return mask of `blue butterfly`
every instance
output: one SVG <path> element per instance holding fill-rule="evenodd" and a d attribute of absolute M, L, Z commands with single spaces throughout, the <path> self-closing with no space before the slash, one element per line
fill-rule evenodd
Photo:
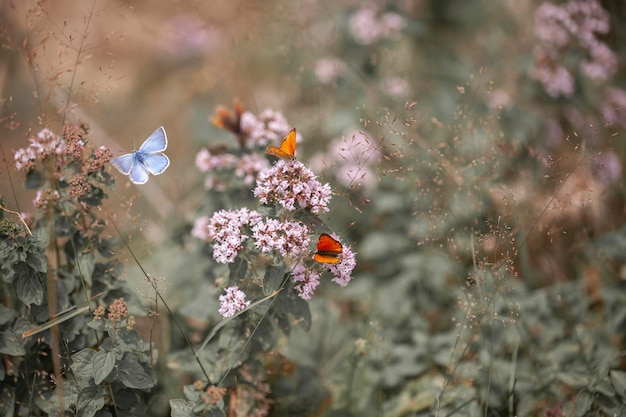
<path fill-rule="evenodd" d="M 158 175 L 164 172 L 170 163 L 168 157 L 162 153 L 167 147 L 167 138 L 166 133 L 163 127 L 159 127 L 156 131 L 152 133 L 140 147 L 139 150 L 135 150 L 131 153 L 120 156 L 112 159 L 110 163 L 123 174 L 129 176 L 130 181 L 136 184 L 145 184 L 149 178 L 149 174 Z"/>

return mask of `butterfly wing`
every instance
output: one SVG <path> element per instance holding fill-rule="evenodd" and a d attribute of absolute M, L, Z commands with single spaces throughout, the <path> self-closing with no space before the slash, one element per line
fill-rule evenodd
<path fill-rule="evenodd" d="M 127 154 L 111 159 L 111 164 L 123 174 L 128 176 L 135 164 L 136 160 L 134 152 Z"/>
<path fill-rule="evenodd" d="M 322 263 L 326 263 L 333 264 L 337 263 L 341 260 L 341 256 L 343 252 L 342 246 L 340 242 L 329 235 L 325 233 L 321 234 L 317 244 L 317 251 L 314 255 L 315 261 Z"/>
<path fill-rule="evenodd" d="M 150 154 L 154 153 L 163 152 L 167 147 L 167 138 L 166 133 L 163 127 L 161 126 L 152 133 L 139 148 L 139 152 L 146 154 Z"/>
<path fill-rule="evenodd" d="M 266 148 L 266 153 L 277 157 L 286 160 L 291 160 L 295 159 L 296 137 L 296 130 L 294 127 L 283 140 L 279 148 L 271 145 Z"/>
<path fill-rule="evenodd" d="M 158 175 L 164 172 L 167 167 L 169 166 L 170 162 L 167 156 L 158 152 L 153 154 L 147 154 L 143 156 L 143 163 L 145 167 L 150 173 L 154 175 Z"/>
<path fill-rule="evenodd" d="M 149 174 L 148 170 L 145 165 L 138 161 L 136 161 L 129 173 L 129 180 L 135 184 L 145 184 L 149 178 Z"/>

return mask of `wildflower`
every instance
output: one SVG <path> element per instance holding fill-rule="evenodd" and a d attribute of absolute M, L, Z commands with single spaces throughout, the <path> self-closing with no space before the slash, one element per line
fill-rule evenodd
<path fill-rule="evenodd" d="M 112 159 L 113 155 L 111 151 L 105 146 L 102 146 L 96 149 L 92 157 L 89 158 L 84 162 L 83 167 L 84 172 L 89 173 L 95 172 L 99 170 Z"/>
<path fill-rule="evenodd" d="M 320 274 L 313 270 L 305 268 L 301 263 L 297 264 L 292 273 L 294 282 L 295 283 L 294 288 L 302 299 L 306 300 L 310 300 L 316 288 L 319 284 L 319 280 Z"/>
<path fill-rule="evenodd" d="M 364 45 L 369 45 L 377 41 L 382 38 L 391 38 L 397 35 L 406 25 L 404 18 L 399 14 L 391 12 L 387 12 L 380 16 L 377 15 L 378 11 L 373 5 L 368 5 L 356 11 L 352 16 L 349 23 L 350 32 L 357 43 Z"/>
<path fill-rule="evenodd" d="M 615 153 L 610 151 L 598 155 L 593 162 L 593 172 L 600 182 L 606 185 L 607 184 L 617 181 L 622 178 L 622 167 L 619 156 Z"/>
<path fill-rule="evenodd" d="M 343 249 L 342 258 L 340 262 L 335 264 L 327 264 L 328 269 L 334 276 L 331 280 L 340 286 L 344 287 L 348 285 L 352 278 L 351 274 L 356 264 L 355 255 L 349 246 L 343 244 Z"/>
<path fill-rule="evenodd" d="M 585 76 L 595 82 L 607 80 L 617 71 L 617 59 L 614 52 L 604 43 L 599 40 L 598 35 L 605 34 L 609 31 L 609 15 L 602 7 L 598 0 L 571 0 L 561 5 L 557 5 L 550 3 L 543 3 L 537 10 L 535 14 L 535 34 L 540 42 L 535 53 L 535 63 L 531 75 L 541 83 L 548 94 L 554 97 L 563 96 L 569 97 L 573 94 L 574 88 L 573 77 L 569 69 L 561 65 L 569 48 L 581 47 L 586 53 L 589 58 L 580 60 L 579 69 Z"/>
<path fill-rule="evenodd" d="M 618 125 L 625 129 L 626 129 L 626 92 L 623 90 L 615 88 L 611 88 L 606 90 L 604 101 L 602 105 L 602 115 L 607 125 Z"/>
<path fill-rule="evenodd" d="M 93 314 L 94 320 L 100 320 L 104 317 L 105 311 L 105 307 L 101 305 L 94 310 Z"/>
<path fill-rule="evenodd" d="M 308 233 L 308 228 L 303 224 L 299 222 L 292 222 L 288 221 L 282 222 L 276 219 L 268 219 L 265 221 L 260 221 L 252 227 L 252 232 L 256 247 L 262 252 L 278 251 L 282 256 L 296 258 L 306 253 L 310 240 Z"/>
<path fill-rule="evenodd" d="M 190 235 L 199 239 L 209 241 L 209 235 L 208 228 L 210 221 L 209 217 L 203 216 L 196 219 Z"/>
<path fill-rule="evenodd" d="M 225 289 L 226 293 L 219 296 L 220 305 L 219 312 L 224 318 L 232 317 L 239 311 L 244 310 L 249 304 L 250 306 L 250 301 L 245 301 L 245 293 L 240 290 L 238 286 L 232 286 Z"/>
<path fill-rule="evenodd" d="M 15 164 L 16 169 L 19 170 L 29 172 L 35 165 L 35 161 L 37 157 L 33 148 L 29 147 L 21 148 L 16 151 L 14 156 Z"/>
<path fill-rule="evenodd" d="M 267 171 L 260 173 L 254 190 L 254 194 L 262 204 L 278 204 L 289 211 L 295 211 L 298 206 L 304 209 L 310 209 L 313 214 L 318 214 L 329 210 L 328 206 L 331 196 L 331 189 L 329 184 L 322 184 L 317 180 L 315 175 L 299 161 L 281 161 L 280 161 Z"/>
<path fill-rule="evenodd" d="M 259 173 L 266 170 L 270 167 L 269 161 L 263 156 L 257 153 L 251 154 L 243 154 L 236 165 L 235 174 L 238 177 L 243 178 L 245 185 L 250 186 L 255 182 Z"/>
<path fill-rule="evenodd" d="M 47 128 L 43 128 L 34 138 L 29 139 L 30 145 L 38 156 L 42 159 L 46 156 L 53 154 L 61 155 L 65 152 L 66 146 L 62 138 L 57 135 Z"/>
<path fill-rule="evenodd" d="M 337 58 L 333 57 L 324 57 L 316 61 L 314 68 L 314 73 L 317 80 L 322 84 L 327 85 L 332 83 L 344 72 L 346 65 L 343 61 Z"/>
<path fill-rule="evenodd" d="M 410 86 L 407 80 L 401 77 L 391 77 L 383 80 L 382 90 L 389 96 L 393 98 L 400 99 L 407 97 L 410 91 Z"/>
<path fill-rule="evenodd" d="M 33 201 L 33 205 L 39 209 L 45 211 L 49 205 L 56 205 L 59 198 L 59 194 L 57 190 L 47 189 L 42 191 L 38 190 L 35 198 Z"/>
<path fill-rule="evenodd" d="M 253 210 L 251 211 L 246 208 L 233 211 L 221 210 L 215 213 L 204 228 L 206 229 L 205 234 L 200 228 L 203 223 L 198 223 L 195 236 L 206 236 L 207 240 L 213 241 L 213 258 L 220 263 L 229 263 L 233 262 L 237 254 L 243 247 L 244 242 L 249 237 L 241 232 L 245 226 L 257 224 L 261 218 L 260 214 Z"/>
<path fill-rule="evenodd" d="M 108 310 L 109 311 L 108 315 L 108 319 L 114 322 L 121 322 L 124 318 L 128 316 L 128 309 L 124 299 L 122 298 L 117 298 L 109 305 Z"/>
<path fill-rule="evenodd" d="M 237 161 L 237 157 L 229 153 L 215 154 L 203 147 L 198 153 L 195 160 L 196 165 L 201 172 L 205 172 L 230 169 L 236 165 Z"/>
<path fill-rule="evenodd" d="M 90 184 L 88 183 L 86 179 L 82 174 L 78 174 L 73 176 L 69 181 L 69 194 L 74 198 L 79 200 L 83 198 L 90 192 L 92 188 Z"/>
<path fill-rule="evenodd" d="M 257 147 L 263 147 L 272 142 L 276 142 L 282 140 L 292 128 L 287 122 L 283 114 L 270 109 L 266 109 L 256 116 L 249 112 L 242 113 L 241 122 L 241 130 L 246 136 L 245 144 L 250 148 Z"/>

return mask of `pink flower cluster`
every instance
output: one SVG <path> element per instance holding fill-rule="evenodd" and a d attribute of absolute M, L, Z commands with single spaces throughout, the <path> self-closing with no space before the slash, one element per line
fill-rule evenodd
<path fill-rule="evenodd" d="M 318 81 L 322 84 L 327 85 L 333 83 L 345 70 L 346 66 L 345 62 L 338 58 L 334 57 L 324 57 L 319 59 L 315 62 L 314 71 L 315 76 Z"/>
<path fill-rule="evenodd" d="M 582 59 L 579 65 L 580 70 L 586 77 L 595 82 L 605 81 L 617 71 L 617 59 L 613 51 L 604 43 L 598 39 L 598 35 L 609 33 L 609 15 L 602 7 L 598 0 L 571 0 L 561 6 L 546 2 L 537 9 L 535 16 L 535 33 L 540 42 L 535 52 L 535 62 L 532 72 L 533 77 L 539 81 L 549 95 L 555 97 L 561 96 L 570 97 L 574 92 L 574 77 L 568 68 L 563 65 L 565 55 L 572 48 L 582 48 L 589 58 Z"/>
<path fill-rule="evenodd" d="M 63 155 L 66 149 L 65 143 L 61 137 L 53 133 L 50 129 L 44 128 L 33 138 L 28 139 L 30 143 L 28 147 L 19 149 L 16 151 L 14 156 L 16 169 L 26 171 L 28 171 L 33 168 L 36 161 L 40 161 L 51 154 Z"/>
<path fill-rule="evenodd" d="M 236 116 L 232 116 L 223 108 L 218 109 L 218 115 L 214 119 L 215 124 L 236 134 L 242 152 L 237 154 L 222 150 L 218 152 L 205 149 L 200 150 L 196 156 L 196 165 L 200 171 L 208 173 L 205 183 L 205 188 L 220 191 L 225 191 L 233 176 L 242 179 L 244 186 L 251 186 L 260 172 L 269 168 L 270 164 L 267 158 L 254 151 L 262 149 L 269 143 L 279 143 L 291 129 L 282 113 L 268 109 L 256 115 L 248 111 L 244 112 L 242 106 L 238 105 L 236 109 Z"/>
<path fill-rule="evenodd" d="M 327 212 L 332 192 L 329 184 L 321 184 L 311 170 L 307 168 L 299 161 L 285 161 L 281 160 L 268 170 L 260 173 L 257 180 L 257 184 L 254 190 L 254 194 L 262 204 L 278 204 L 288 211 L 295 211 L 298 206 L 303 209 L 309 209 L 314 214 Z"/>
<path fill-rule="evenodd" d="M 293 259 L 297 259 L 308 251 L 308 246 L 310 242 L 308 234 L 308 228 L 300 222 L 280 221 L 276 219 L 269 218 L 265 221 L 261 221 L 252 226 L 253 237 L 258 250 L 265 253 L 273 251 L 277 251 L 284 257 L 289 257 Z"/>
<path fill-rule="evenodd" d="M 247 111 L 242 114 L 240 124 L 242 132 L 247 136 L 246 145 L 251 148 L 254 147 L 264 147 L 270 143 L 276 143 L 283 139 L 292 128 L 288 123 L 283 114 L 270 109 L 266 109 L 257 115 Z"/>
<path fill-rule="evenodd" d="M 245 298 L 246 298 L 245 293 L 240 290 L 238 286 L 232 286 L 225 289 L 226 293 L 219 296 L 220 306 L 218 312 L 225 318 L 234 316 L 238 312 L 244 309 L 250 305 L 250 301 L 246 301 Z"/>
<path fill-rule="evenodd" d="M 349 246 L 343 244 L 343 249 L 342 258 L 340 262 L 336 264 L 329 264 L 328 268 L 333 275 L 332 281 L 342 287 L 346 287 L 352 278 L 352 272 L 356 265 L 356 259 L 354 253 Z"/>
<path fill-rule="evenodd" d="M 371 4 L 368 4 L 358 10 L 350 17 L 349 27 L 350 33 L 357 43 L 364 45 L 369 45 L 377 41 L 382 38 L 390 38 L 398 35 L 401 30 L 406 26 L 406 22 L 402 16 L 396 13 L 388 12 L 379 15 L 377 7 Z"/>
<path fill-rule="evenodd" d="M 295 285 L 293 286 L 303 300 L 310 300 L 315 290 L 319 284 L 320 273 L 304 266 L 301 263 L 297 264 L 292 273 L 293 278 Z"/>
<path fill-rule="evenodd" d="M 191 232 L 192 236 L 196 237 L 200 239 L 213 242 L 213 258 L 220 263 L 232 263 L 238 252 L 243 248 L 244 242 L 250 237 L 243 233 L 243 229 L 247 226 L 254 225 L 261 221 L 261 215 L 254 210 L 250 211 L 246 207 L 235 211 L 221 210 L 215 213 L 211 218 L 203 217 L 197 219 Z"/>

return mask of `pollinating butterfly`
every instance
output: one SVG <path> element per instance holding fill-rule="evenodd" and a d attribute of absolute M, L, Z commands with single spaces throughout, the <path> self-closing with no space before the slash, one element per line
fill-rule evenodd
<path fill-rule="evenodd" d="M 132 152 L 112 159 L 110 163 L 123 174 L 129 176 L 130 181 L 136 184 L 145 184 L 149 178 L 149 174 L 158 175 L 164 172 L 170 164 L 168 157 L 162 153 L 167 147 L 167 138 L 166 133 L 163 127 L 158 127 L 145 141 L 138 150 Z"/>
<path fill-rule="evenodd" d="M 277 157 L 281 159 L 288 160 L 295 160 L 296 136 L 296 130 L 297 129 L 293 128 L 282 141 L 280 147 L 278 147 L 271 145 L 267 146 L 266 153 Z"/>
<path fill-rule="evenodd" d="M 343 248 L 341 243 L 326 233 L 322 233 L 319 238 L 317 245 L 317 251 L 314 255 L 314 260 L 321 263 L 334 264 L 338 263 L 342 258 Z"/>

